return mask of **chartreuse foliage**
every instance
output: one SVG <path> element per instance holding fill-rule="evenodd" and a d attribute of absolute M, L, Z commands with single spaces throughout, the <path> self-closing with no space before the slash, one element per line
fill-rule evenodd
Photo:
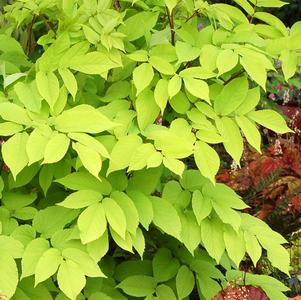
<path fill-rule="evenodd" d="M 238 165 L 243 152 L 244 137 L 251 146 L 260 151 L 261 138 L 258 124 L 281 134 L 290 131 L 281 116 L 272 110 L 255 110 L 260 98 L 260 90 L 265 88 L 268 71 L 273 70 L 275 60 L 280 59 L 286 80 L 291 77 L 300 63 L 301 23 L 297 23 L 289 30 L 275 17 L 261 10 L 265 7 L 280 7 L 284 3 L 278 0 L 234 0 L 242 9 L 224 4 L 210 4 L 201 0 L 125 0 L 121 1 L 101 0 L 18 0 L 6 6 L 0 40 L 1 91 L 0 96 L 0 134 L 3 138 L 2 155 L 5 166 L 1 171 L 0 244 L 0 293 L 8 299 L 20 300 L 51 299 L 62 300 L 67 299 L 112 300 L 135 299 L 160 300 L 187 299 L 191 293 L 198 294 L 200 299 L 211 299 L 228 281 L 242 276 L 238 270 L 240 262 L 248 255 L 256 265 L 264 248 L 273 266 L 288 274 L 289 256 L 284 247 L 285 240 L 260 220 L 241 211 L 247 207 L 239 196 L 223 184 L 214 183 L 220 164 L 219 156 L 212 144 L 222 144 Z M 262 287 L 272 300 L 286 299 L 282 292 L 287 289 L 272 277 L 247 275 L 247 283 Z M 17 41 L 10 36 L 20 31 L 34 59 L 29 59 Z M 31 43 L 33 35 L 38 39 L 36 47 Z M 227 272 L 222 273 L 216 265 L 221 265 Z M 194 158 L 195 169 L 190 158 Z"/>

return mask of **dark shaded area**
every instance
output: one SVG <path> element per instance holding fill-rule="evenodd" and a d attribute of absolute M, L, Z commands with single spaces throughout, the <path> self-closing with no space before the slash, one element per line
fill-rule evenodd
<path fill-rule="evenodd" d="M 290 0 L 288 5 L 281 7 L 283 8 L 277 9 L 271 9 L 270 12 L 282 20 L 286 25 L 290 27 L 296 22 L 301 20 L 301 1 L 299 0 Z"/>

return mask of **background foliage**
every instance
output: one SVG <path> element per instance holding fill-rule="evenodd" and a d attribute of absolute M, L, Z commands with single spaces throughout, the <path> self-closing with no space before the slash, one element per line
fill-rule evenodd
<path fill-rule="evenodd" d="M 289 254 L 283 246 L 287 241 L 262 221 L 244 212 L 247 206 L 235 192 L 225 185 L 214 181 L 221 163 L 215 146 L 221 144 L 239 166 L 245 142 L 261 152 L 260 125 L 281 134 L 290 131 L 281 115 L 271 109 L 257 110 L 257 105 L 266 86 L 268 72 L 279 69 L 279 58 L 285 79 L 289 81 L 300 64 L 301 22 L 294 24 L 290 30 L 275 16 L 258 10 L 284 5 L 280 0 L 235 0 L 241 8 L 219 3 L 211 5 L 204 1 L 150 0 L 146 1 L 30 0 L 12 2 L 4 8 L 0 38 L 0 63 L 1 81 L 0 104 L 2 151 L 0 226 L 0 292 L 5 299 L 86 299 L 189 299 L 211 299 L 222 289 L 233 291 L 233 284 L 259 287 L 246 290 L 277 300 L 286 299 L 283 293 L 288 289 L 274 278 L 242 272 L 241 261 L 249 257 L 255 266 L 263 253 L 274 267 L 285 273 L 289 271 Z"/>

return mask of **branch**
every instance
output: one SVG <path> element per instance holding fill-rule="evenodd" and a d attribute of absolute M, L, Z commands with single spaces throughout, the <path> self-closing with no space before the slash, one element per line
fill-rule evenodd
<path fill-rule="evenodd" d="M 174 25 L 174 21 L 173 10 L 170 12 L 167 6 L 166 8 L 167 14 L 170 27 L 171 35 L 171 43 L 174 47 L 175 43 L 175 36 Z"/>
<path fill-rule="evenodd" d="M 237 73 L 232 76 L 227 80 L 224 82 L 224 85 L 226 85 L 233 80 L 237 78 L 244 73 L 244 69 L 243 71 L 241 71 Z"/>
<path fill-rule="evenodd" d="M 41 16 L 44 21 L 46 28 L 47 26 L 48 31 L 53 31 L 55 33 L 54 25 L 50 22 L 49 21 L 46 16 L 42 15 Z"/>
<path fill-rule="evenodd" d="M 257 6 L 257 0 L 256 0 L 255 4 L 253 8 L 254 8 L 254 12 L 253 13 L 250 17 L 250 21 L 249 19 L 250 23 L 251 24 L 252 24 L 254 20 L 254 16 L 256 12 Z"/>
<path fill-rule="evenodd" d="M 185 24 L 186 23 L 192 19 L 194 17 L 198 15 L 198 11 L 194 11 L 194 13 L 185 20 Z"/>

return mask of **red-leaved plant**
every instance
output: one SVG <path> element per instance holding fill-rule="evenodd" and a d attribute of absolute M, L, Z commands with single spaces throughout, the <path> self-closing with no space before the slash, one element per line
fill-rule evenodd
<path fill-rule="evenodd" d="M 252 151 L 246 151 L 244 159 L 244 166 L 241 168 L 224 169 L 218 176 L 218 181 L 225 183 L 232 188 L 244 196 L 250 208 L 248 212 L 258 217 L 267 221 L 275 229 L 286 235 L 291 233 L 300 226 L 301 208 L 301 162 L 300 145 L 289 141 L 285 139 L 276 139 L 271 145 L 264 150 L 261 155 Z M 289 222 L 282 222 L 285 220 Z"/>
<path fill-rule="evenodd" d="M 268 298 L 261 288 L 248 285 L 238 286 L 237 286 L 232 283 L 229 283 L 226 289 L 223 290 L 216 295 L 212 300 L 268 300 Z"/>

